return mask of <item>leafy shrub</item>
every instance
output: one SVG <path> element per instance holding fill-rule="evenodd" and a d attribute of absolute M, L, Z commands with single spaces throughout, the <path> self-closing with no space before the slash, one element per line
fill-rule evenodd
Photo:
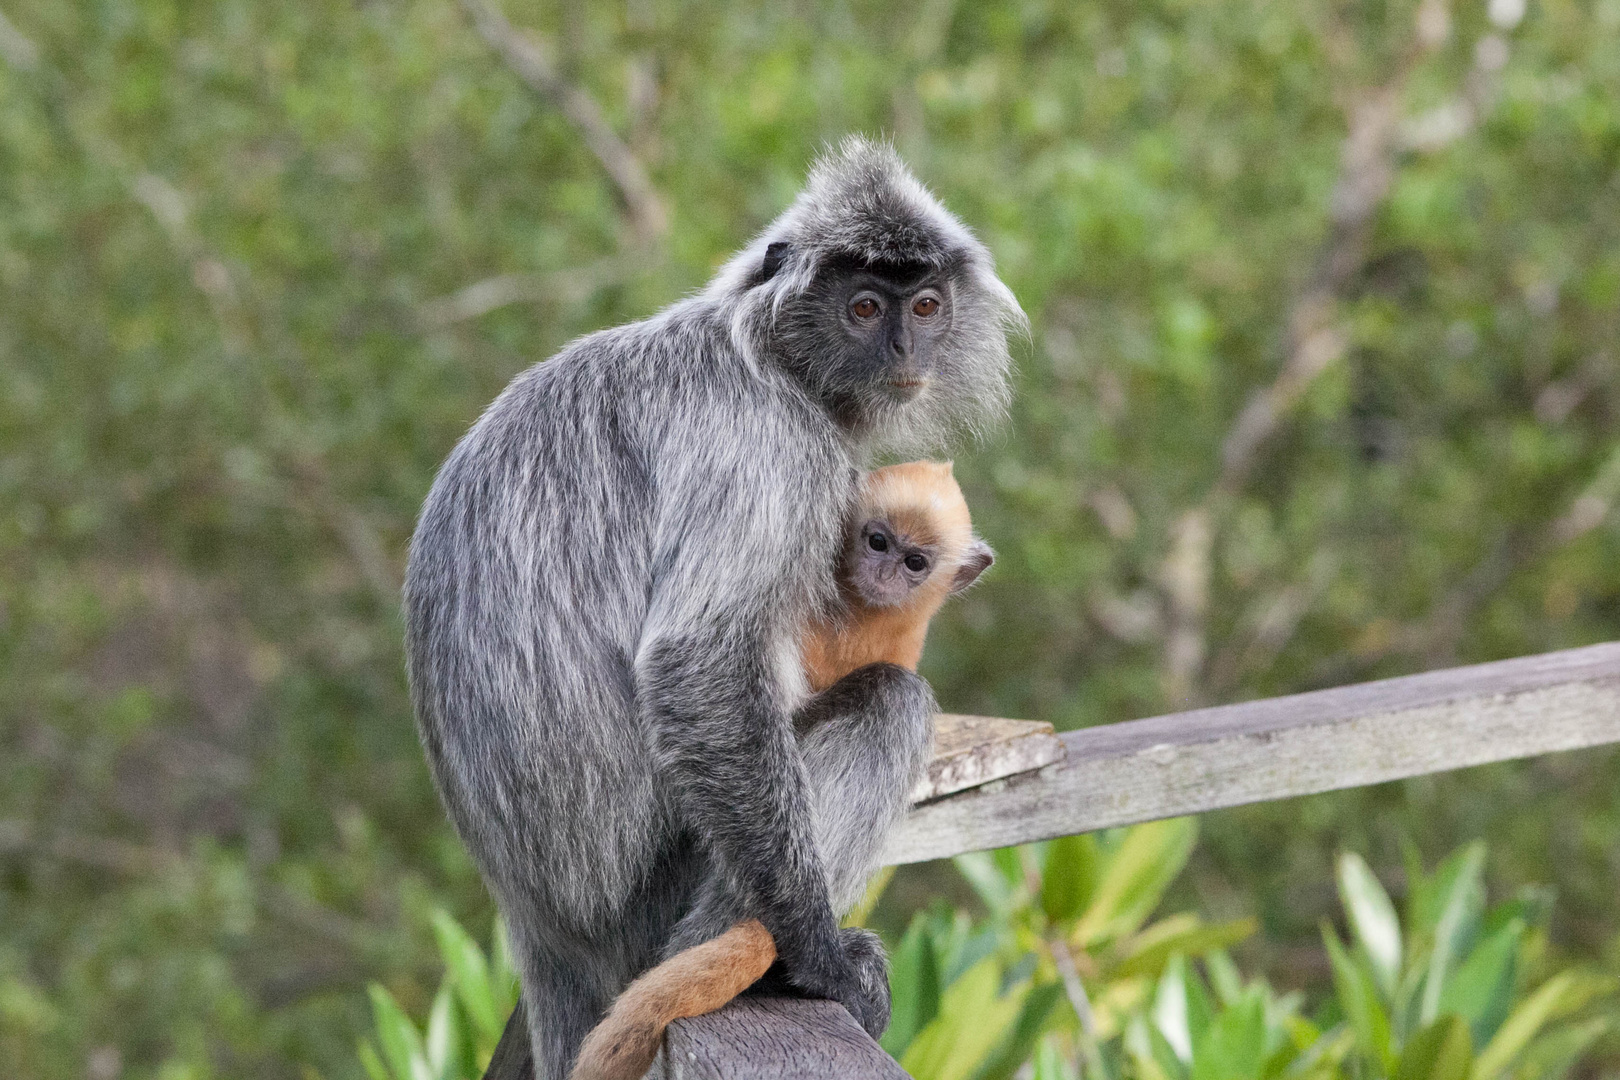
<path fill-rule="evenodd" d="M 953 861 L 987 909 L 981 919 L 942 903 L 916 915 L 891 953 L 892 1021 L 881 1043 L 916 1080 L 1439 1080 L 1560 1080 L 1614 1021 L 1615 981 L 1582 969 L 1561 970 L 1538 982 L 1530 978 L 1542 954 L 1551 903 L 1548 891 L 1530 886 L 1492 908 L 1485 904 L 1483 843 L 1469 843 L 1426 873 L 1414 854 L 1408 857 L 1405 920 L 1360 855 L 1341 853 L 1336 882 L 1350 932 L 1347 943 L 1331 925 L 1322 929 L 1334 990 L 1310 1015 L 1302 992 L 1278 993 L 1263 977 L 1245 978 L 1226 951 L 1256 930 L 1252 920 L 1209 923 L 1193 912 L 1150 918 L 1194 849 L 1197 821 L 1188 817 L 961 857 Z M 384 988 L 371 986 L 379 1046 L 363 1042 L 360 1056 L 372 1080 L 475 1080 L 489 1060 L 517 990 L 500 929 L 488 958 L 449 916 L 439 913 L 434 924 L 447 971 L 424 1028 L 419 1030 Z"/>

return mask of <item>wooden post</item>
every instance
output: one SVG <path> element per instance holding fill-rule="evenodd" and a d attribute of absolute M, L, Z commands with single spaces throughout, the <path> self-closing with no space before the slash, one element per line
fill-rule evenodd
<path fill-rule="evenodd" d="M 758 997 L 740 998 L 720 1011 L 705 1016 L 675 1021 L 666 1032 L 665 1047 L 645 1080 L 904 1080 L 909 1075 L 867 1035 L 843 1007 L 829 1001 Z"/>

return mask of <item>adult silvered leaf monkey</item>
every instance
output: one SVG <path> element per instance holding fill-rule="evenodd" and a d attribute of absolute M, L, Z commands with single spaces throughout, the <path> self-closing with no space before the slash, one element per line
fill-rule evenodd
<path fill-rule="evenodd" d="M 838 929 L 834 908 L 852 903 L 929 752 L 933 698 L 924 681 L 897 665 L 868 665 L 812 696 L 799 663 L 798 635 L 808 620 L 837 606 L 835 571 L 862 464 L 875 454 L 929 448 L 998 417 L 1007 400 L 1007 334 L 1023 317 L 983 246 L 880 144 L 853 138 L 815 164 L 802 195 L 700 293 L 644 321 L 584 337 L 514 379 L 454 449 L 430 491 L 412 543 L 405 588 L 407 653 L 419 729 L 440 795 L 504 915 L 520 974 L 528 1040 L 505 1039 L 492 1068 L 523 1076 L 527 1048 L 538 1080 L 562 1080 L 583 1038 L 630 979 L 665 958 L 756 917 L 776 942 L 780 984 L 843 1004 L 870 1032 L 887 1023 L 888 990 L 882 949 L 868 933 Z"/>

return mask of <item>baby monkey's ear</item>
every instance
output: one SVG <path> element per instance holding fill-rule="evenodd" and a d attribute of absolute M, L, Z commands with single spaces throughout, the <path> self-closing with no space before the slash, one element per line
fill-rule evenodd
<path fill-rule="evenodd" d="M 981 575 L 994 561 L 994 551 L 982 540 L 975 538 L 969 546 L 960 565 L 957 569 L 949 591 L 954 594 L 963 591 L 975 583 Z"/>

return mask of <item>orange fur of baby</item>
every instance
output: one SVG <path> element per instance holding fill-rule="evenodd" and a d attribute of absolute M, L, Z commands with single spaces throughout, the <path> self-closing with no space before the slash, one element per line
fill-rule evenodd
<path fill-rule="evenodd" d="M 872 663 L 888 662 L 916 671 L 930 620 L 948 597 L 974 539 L 968 508 L 948 463 L 920 461 L 876 469 L 865 478 L 855 520 L 880 517 L 914 542 L 931 545 L 939 554 L 929 576 L 899 606 L 872 606 L 843 586 L 844 612 L 807 626 L 801 646 L 805 674 L 812 690 L 819 692 L 850 672 Z M 758 920 L 748 920 L 708 942 L 683 951 L 634 980 L 584 1042 L 569 1080 L 639 1080 L 654 1061 L 666 1026 L 675 1019 L 701 1015 L 721 1008 L 763 975 L 777 955 L 772 937 Z"/>
<path fill-rule="evenodd" d="M 850 672 L 871 663 L 889 662 L 914 671 L 921 657 L 929 622 L 949 596 L 958 570 L 974 539 L 970 514 L 949 462 L 919 461 L 881 468 L 867 475 L 859 502 L 858 521 L 879 515 L 915 542 L 934 546 L 941 553 L 928 577 L 903 603 L 892 607 L 872 606 L 844 587 L 844 610 L 832 618 L 817 620 L 808 627 L 801 646 L 804 668 L 812 690 L 819 693 Z"/>

